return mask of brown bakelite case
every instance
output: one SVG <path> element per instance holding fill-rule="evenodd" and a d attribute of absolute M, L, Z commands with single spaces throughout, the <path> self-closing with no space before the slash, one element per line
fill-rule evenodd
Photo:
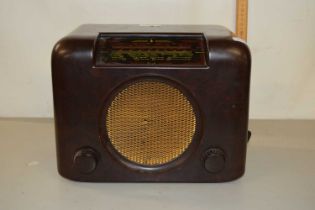
<path fill-rule="evenodd" d="M 129 25 L 83 25 L 57 43 L 52 51 L 52 73 L 58 170 L 62 176 L 73 180 L 95 182 L 221 182 L 233 180 L 243 175 L 245 168 L 246 153 L 248 134 L 247 130 L 248 122 L 250 75 L 251 58 L 248 47 L 241 41 L 234 38 L 232 33 L 223 27 L 217 26 L 180 25 L 151 26 Z M 115 153 L 109 142 L 106 132 L 104 114 L 113 96 L 127 83 L 144 78 L 171 82 L 191 101 L 196 117 L 196 132 L 189 147 L 181 155 L 170 162 L 152 167 L 134 163 Z M 148 52 L 148 46 L 152 49 L 148 54 L 138 57 L 133 52 L 123 50 L 140 50 Z M 190 49 L 181 55 L 176 49 Z M 158 62 L 154 50 L 160 50 Z M 171 53 L 160 49 L 174 49 Z M 146 45 L 149 41 L 152 45 Z"/>

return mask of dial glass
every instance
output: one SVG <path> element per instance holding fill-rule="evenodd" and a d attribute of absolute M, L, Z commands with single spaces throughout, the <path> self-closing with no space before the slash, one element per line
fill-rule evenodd
<path fill-rule="evenodd" d="M 96 66 L 114 66 L 129 65 L 159 66 L 206 66 L 206 61 L 205 57 L 206 53 L 205 40 L 203 34 L 100 34 L 97 41 L 95 53 L 96 57 Z"/>

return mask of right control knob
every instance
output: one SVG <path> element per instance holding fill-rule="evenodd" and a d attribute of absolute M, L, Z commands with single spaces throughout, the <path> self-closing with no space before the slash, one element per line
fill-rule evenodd
<path fill-rule="evenodd" d="M 225 165 L 225 157 L 224 153 L 221 149 L 217 148 L 211 148 L 207 150 L 204 157 L 204 166 L 207 171 L 211 173 L 217 173 L 223 170 Z"/>

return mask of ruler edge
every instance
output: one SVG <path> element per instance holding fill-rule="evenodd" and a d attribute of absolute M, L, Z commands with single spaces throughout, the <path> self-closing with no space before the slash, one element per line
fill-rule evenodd
<path fill-rule="evenodd" d="M 235 35 L 240 38 L 246 41 L 247 41 L 248 29 L 248 0 L 236 0 L 236 28 Z M 246 8 L 243 10 L 244 6 Z"/>

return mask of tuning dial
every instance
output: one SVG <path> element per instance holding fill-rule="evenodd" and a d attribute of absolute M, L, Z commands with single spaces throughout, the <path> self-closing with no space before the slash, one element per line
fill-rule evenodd
<path fill-rule="evenodd" d="M 82 148 L 75 153 L 73 161 L 74 167 L 75 169 L 81 173 L 86 174 L 92 173 L 95 169 L 97 164 L 97 158 L 96 153 L 93 149 L 89 148 Z"/>
<path fill-rule="evenodd" d="M 225 157 L 224 153 L 221 149 L 217 148 L 210 148 L 210 149 L 206 151 L 204 159 L 204 166 L 207 171 L 211 173 L 217 173 L 223 170 L 223 169 L 225 165 Z"/>

